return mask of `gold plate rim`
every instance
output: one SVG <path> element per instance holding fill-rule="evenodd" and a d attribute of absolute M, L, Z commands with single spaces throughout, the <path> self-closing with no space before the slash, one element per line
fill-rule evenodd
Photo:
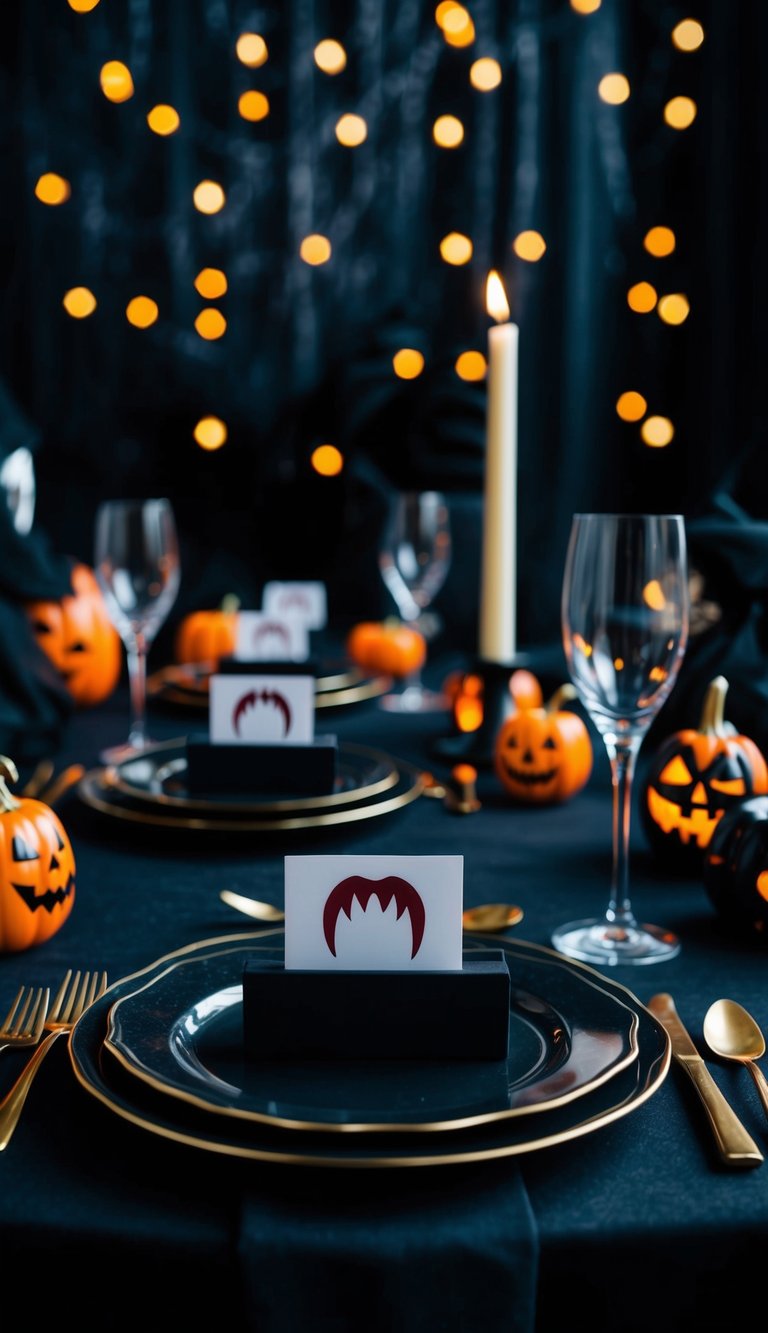
<path fill-rule="evenodd" d="M 393 678 L 387 675 L 365 676 L 356 668 L 350 671 L 316 678 L 315 709 L 341 707 L 379 697 L 392 688 Z M 186 708 L 208 710 L 208 693 L 202 690 L 185 689 L 178 681 L 174 682 L 171 674 L 179 671 L 178 667 L 162 667 L 147 678 L 147 693 L 149 699 L 167 702 Z"/>

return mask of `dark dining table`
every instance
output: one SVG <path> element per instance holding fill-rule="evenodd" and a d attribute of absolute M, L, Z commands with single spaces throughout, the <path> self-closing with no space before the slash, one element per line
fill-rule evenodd
<path fill-rule="evenodd" d="M 242 1160 L 164 1139 L 111 1113 L 75 1078 L 66 1040 L 59 1040 L 39 1070 L 15 1134 L 0 1158 L 0 1241 L 6 1298 L 13 1290 L 39 1327 L 74 1315 L 80 1327 L 240 1327 L 256 1330 L 476 1330 L 480 1333 L 558 1333 L 575 1323 L 599 1333 L 746 1326 L 760 1283 L 768 1226 L 768 1166 L 736 1171 L 722 1166 L 700 1104 L 674 1061 L 653 1096 L 591 1134 L 506 1158 L 419 1168 L 343 1169 Z M 464 857 L 464 905 L 510 900 L 524 909 L 513 936 L 547 948 L 556 925 L 604 909 L 610 881 L 611 794 L 608 761 L 596 744 L 593 774 L 583 791 L 559 805 L 515 805 L 485 767 L 478 774 L 481 810 L 462 816 L 423 796 L 393 813 L 333 829 L 214 840 L 118 824 L 84 806 L 73 789 L 56 808 L 72 839 L 77 865 L 76 901 L 65 925 L 41 946 L 0 956 L 0 1009 L 3 1013 L 21 982 L 54 987 L 66 967 L 106 969 L 111 984 L 187 944 L 257 928 L 219 899 L 224 887 L 281 905 L 286 853 L 459 854 Z M 632 897 L 637 914 L 675 930 L 683 948 L 669 963 L 609 970 L 643 1007 L 656 991 L 669 991 L 718 1084 L 762 1150 L 768 1150 L 768 1124 L 748 1072 L 717 1061 L 703 1044 L 702 1023 L 707 1007 L 721 995 L 738 1000 L 768 1029 L 767 942 L 727 935 L 697 875 L 672 873 L 652 855 L 637 819 L 632 828 Z M 433 747 L 450 726 L 447 713 L 395 714 L 373 699 L 323 716 L 320 729 L 373 746 L 445 778 L 449 770 Z M 122 687 L 108 702 L 72 716 L 55 757 L 57 771 L 74 762 L 96 768 L 101 750 L 127 735 L 127 696 Z M 199 719 L 153 704 L 148 721 L 157 740 L 185 735 Z M 0 1054 L 0 1094 L 6 1092 L 26 1061 L 25 1051 Z"/>

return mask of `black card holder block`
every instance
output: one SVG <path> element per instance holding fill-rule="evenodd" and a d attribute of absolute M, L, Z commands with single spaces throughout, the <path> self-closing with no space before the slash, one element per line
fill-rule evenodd
<path fill-rule="evenodd" d="M 186 742 L 187 786 L 190 795 L 198 796 L 232 794 L 273 794 L 303 796 L 326 795 L 334 792 L 337 770 L 338 746 L 336 735 L 323 735 L 306 744 L 288 745 L 257 744 L 253 745 L 213 744 L 206 735 L 188 737 Z"/>

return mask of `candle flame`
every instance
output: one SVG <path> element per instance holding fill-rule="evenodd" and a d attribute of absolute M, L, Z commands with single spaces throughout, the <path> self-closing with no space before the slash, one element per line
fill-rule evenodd
<path fill-rule="evenodd" d="M 488 313 L 499 323 L 507 321 L 510 315 L 510 310 L 501 277 L 495 270 L 491 270 L 488 275 L 486 287 L 486 305 Z"/>

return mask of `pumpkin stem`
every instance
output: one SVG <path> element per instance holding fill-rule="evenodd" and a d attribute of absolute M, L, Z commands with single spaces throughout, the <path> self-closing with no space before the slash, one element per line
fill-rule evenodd
<path fill-rule="evenodd" d="M 719 676 L 710 681 L 704 700 L 699 727 L 699 731 L 703 734 L 712 736 L 721 737 L 725 735 L 724 717 L 725 713 L 725 700 L 728 689 L 728 682 L 723 676 Z"/>
<path fill-rule="evenodd" d="M 20 803 L 9 790 L 6 784 L 6 780 L 14 783 L 18 782 L 18 772 L 15 764 L 10 758 L 0 755 L 0 812 L 6 813 L 19 807 Z"/>
<path fill-rule="evenodd" d="M 235 594 L 230 593 L 223 597 L 220 608 L 224 613 L 234 613 L 239 611 L 241 603 L 240 598 Z"/>
<path fill-rule="evenodd" d="M 547 714 L 553 714 L 560 710 L 561 706 L 566 702 L 578 698 L 578 692 L 572 684 L 566 683 L 559 687 L 547 703 L 545 710 Z"/>

